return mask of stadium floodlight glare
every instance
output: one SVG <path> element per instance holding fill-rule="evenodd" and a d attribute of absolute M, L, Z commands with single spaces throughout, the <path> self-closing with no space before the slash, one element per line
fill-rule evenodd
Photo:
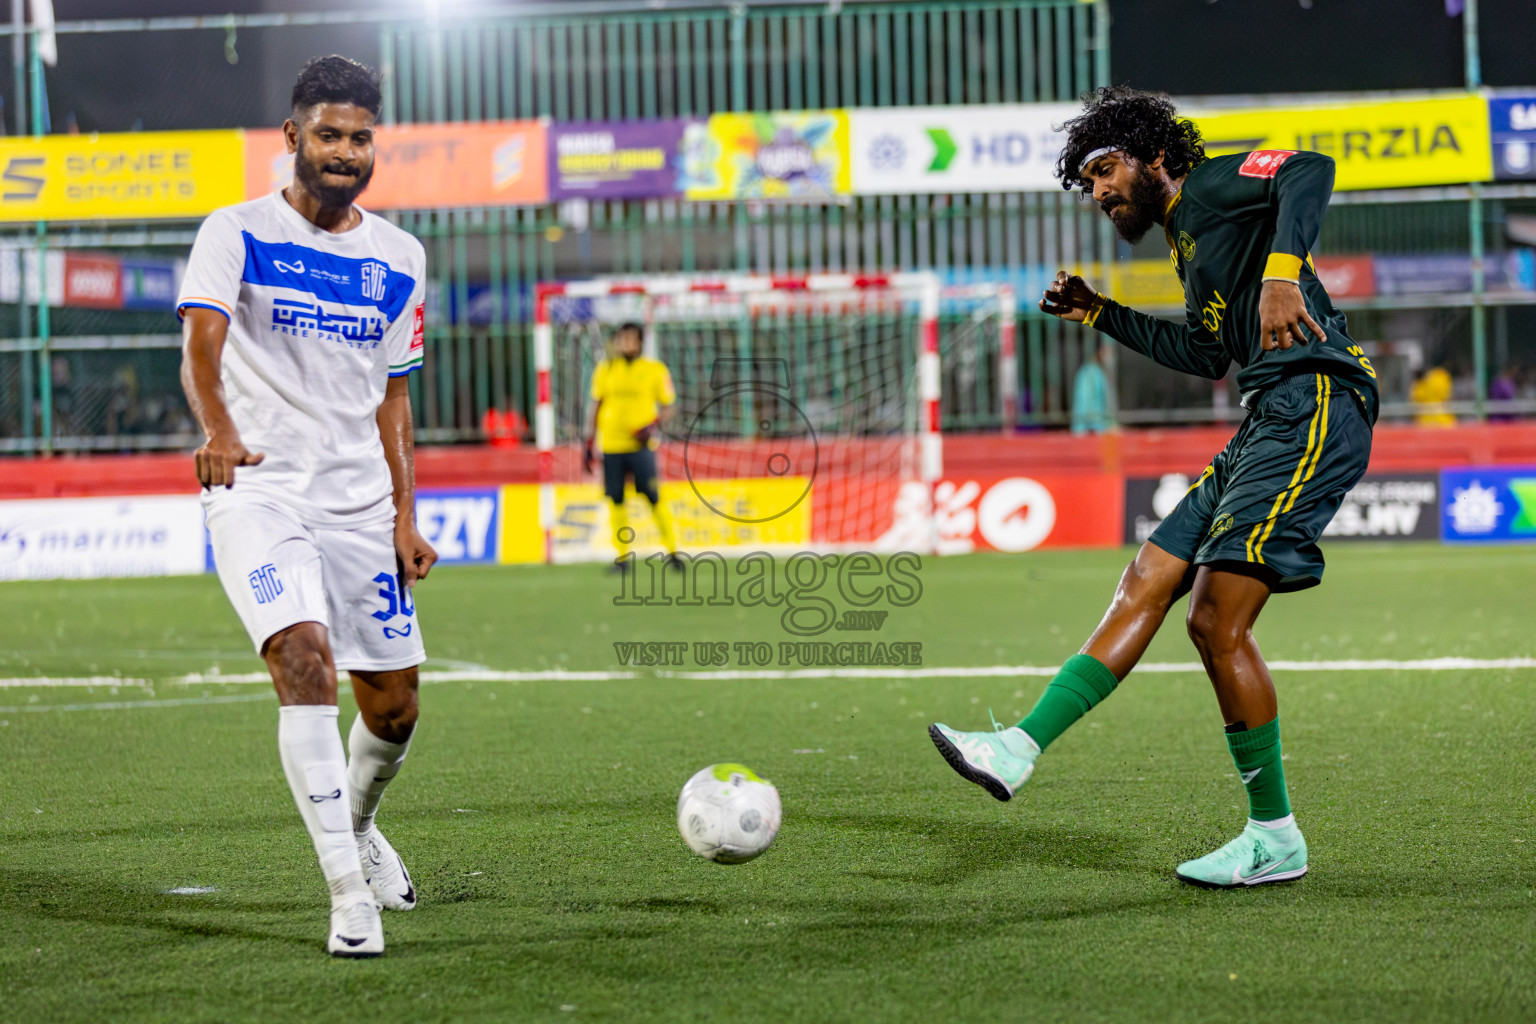
<path fill-rule="evenodd" d="M 915 272 L 882 274 L 829 273 L 798 275 L 667 275 L 539 284 L 535 294 L 536 441 L 539 463 L 539 520 L 546 562 L 611 558 L 601 525 L 607 517 L 591 482 L 579 496 L 572 488 L 584 481 L 579 450 L 591 415 L 586 389 L 615 326 L 630 320 L 646 325 L 646 353 L 670 366 L 679 404 L 659 454 L 663 479 L 693 486 L 687 502 L 701 528 L 680 530 L 681 546 L 709 546 L 719 534 L 771 539 L 764 547 L 934 551 L 932 490 L 943 472 L 940 400 L 939 310 L 943 290 L 936 274 Z"/>

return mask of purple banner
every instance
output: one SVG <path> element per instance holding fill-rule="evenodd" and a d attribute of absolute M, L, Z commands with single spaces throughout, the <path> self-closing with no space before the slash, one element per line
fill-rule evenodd
<path fill-rule="evenodd" d="M 600 199 L 661 198 L 681 195 L 681 145 L 689 123 L 686 119 L 615 122 L 576 122 L 551 124 L 549 135 L 549 184 L 551 199 L 592 198 Z"/>

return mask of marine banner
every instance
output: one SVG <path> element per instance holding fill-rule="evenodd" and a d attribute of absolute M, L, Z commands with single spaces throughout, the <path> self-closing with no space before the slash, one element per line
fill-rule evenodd
<path fill-rule="evenodd" d="M 1472 94 L 1450 97 L 1306 106 L 1194 111 L 1188 112 L 1203 134 L 1208 154 L 1214 156 L 1260 150 L 1317 151 L 1336 160 L 1335 191 L 1478 182 L 1488 180 L 1493 173 L 1487 100 Z"/>
<path fill-rule="evenodd" d="M 1053 171 L 1065 139 L 1054 127 L 1081 111 L 1077 104 L 1015 104 L 978 106 L 939 106 L 849 111 L 851 186 L 855 194 L 959 193 L 1060 190 Z"/>
<path fill-rule="evenodd" d="M 0 580 L 116 577 L 197 574 L 205 570 L 205 533 L 202 507 L 196 495 L 22 500 L 0 502 Z"/>
<path fill-rule="evenodd" d="M 0 139 L 0 222 L 198 217 L 242 199 L 242 132 L 232 130 L 71 135 Z"/>
<path fill-rule="evenodd" d="M 377 131 L 374 175 L 358 203 L 373 210 L 542 204 L 548 200 L 547 125 L 538 121 L 510 121 L 475 124 L 465 123 L 381 126 Z M 288 153 L 282 131 L 274 128 L 245 132 L 245 198 L 256 198 L 286 186 L 291 180 L 294 156 Z"/>
<path fill-rule="evenodd" d="M 690 134 L 685 144 L 686 197 L 693 200 L 766 199 L 815 201 L 832 199 L 851 191 L 848 151 L 848 112 L 841 110 L 825 110 L 712 115 L 704 133 Z"/>

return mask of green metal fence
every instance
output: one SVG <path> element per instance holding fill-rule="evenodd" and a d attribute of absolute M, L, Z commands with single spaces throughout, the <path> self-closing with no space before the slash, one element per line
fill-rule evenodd
<path fill-rule="evenodd" d="M 577 5 L 531 4 L 472 19 L 402 20 L 383 12 L 60 24 L 60 34 L 119 33 L 126 45 L 162 31 L 217 32 L 227 49 L 235 38 L 325 40 L 321 30 L 372 31 L 385 81 L 385 122 L 638 118 L 705 115 L 717 111 L 1069 100 L 1108 79 L 1108 9 L 1104 0 L 1035 0 L 1028 2 L 929 1 L 908 3 L 738 4 L 643 12 L 565 13 Z M 531 289 L 540 280 L 639 273 L 934 269 L 961 277 L 1126 258 L 1130 252 L 1093 206 L 1063 192 L 859 197 L 821 204 L 584 201 L 536 207 L 420 210 L 390 215 L 428 247 L 430 290 L 426 369 L 411 379 L 421 436 L 427 442 L 476 439 L 487 409 L 532 410 Z M 33 281 L 22 302 L 0 302 L 0 451 L 177 447 L 196 443 L 176 379 L 177 326 L 172 315 L 48 308 Z M 1536 190 L 1504 186 L 1401 196 L 1339 195 L 1318 252 L 1499 252 L 1505 211 L 1529 208 Z M 1065 424 L 1072 380 L 1097 338 L 1034 312 L 1030 296 L 1021 296 L 1017 369 L 1021 427 Z M 1417 322 L 1471 366 L 1471 411 L 1493 366 L 1520 358 L 1525 309 L 1494 305 L 1478 287 Z M 1118 375 L 1123 423 L 1205 421 L 1241 416 L 1230 390 L 1190 380 L 1123 352 Z M 945 394 L 946 429 L 995 429 L 1002 425 L 995 336 L 956 312 L 946 317 L 942 345 L 951 364 L 969 368 Z M 127 255 L 185 256 L 195 223 L 146 225 L 33 227 L 0 234 L 0 252 L 105 249 Z M 1394 302 L 1382 300 L 1356 314 L 1363 341 L 1401 330 Z M 44 120 L 34 101 L 31 124 L 40 131 Z M 43 71 L 34 54 L 30 66 L 35 86 Z M 1491 316 L 1492 341 L 1480 340 Z"/>

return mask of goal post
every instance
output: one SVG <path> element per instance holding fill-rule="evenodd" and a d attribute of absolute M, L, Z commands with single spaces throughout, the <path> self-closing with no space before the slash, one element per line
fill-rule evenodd
<path fill-rule="evenodd" d="M 534 357 L 537 393 L 534 422 L 539 474 L 538 515 L 545 562 L 564 562 L 613 557 L 606 502 L 595 477 L 583 473 L 580 443 L 590 421 L 591 370 L 608 354 L 605 344 L 618 324 L 635 320 L 646 327 L 646 353 L 668 365 L 679 397 L 658 453 L 662 498 L 673 514 L 680 549 L 872 550 L 935 551 L 932 490 L 943 474 L 939 316 L 943 290 L 936 274 L 674 275 L 541 283 L 535 291 Z M 637 530 L 650 522 L 642 507 L 628 519 Z"/>

